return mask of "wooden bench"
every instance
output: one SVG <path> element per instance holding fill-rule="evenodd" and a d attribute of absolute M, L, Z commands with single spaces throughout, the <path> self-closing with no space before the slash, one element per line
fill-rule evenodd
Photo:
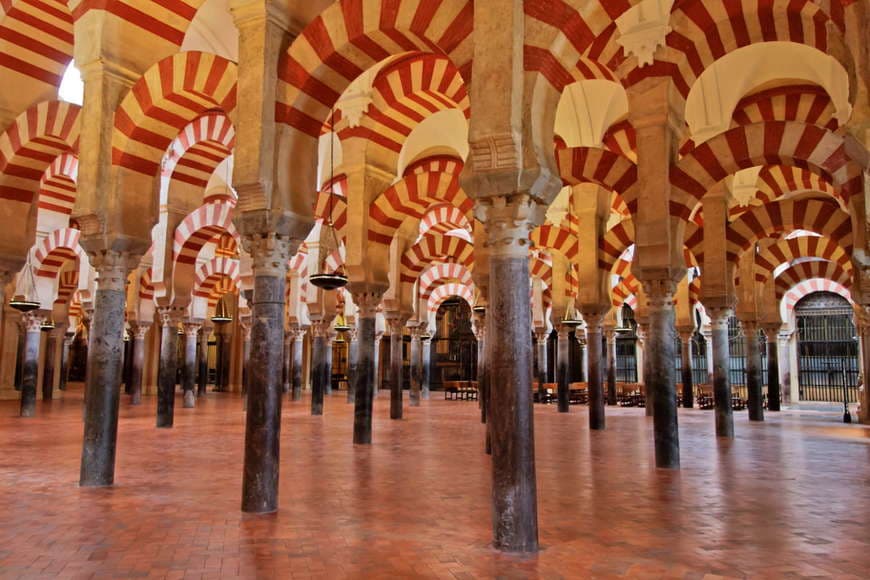
<path fill-rule="evenodd" d="M 477 381 L 445 381 L 444 386 L 445 400 L 479 400 Z"/>

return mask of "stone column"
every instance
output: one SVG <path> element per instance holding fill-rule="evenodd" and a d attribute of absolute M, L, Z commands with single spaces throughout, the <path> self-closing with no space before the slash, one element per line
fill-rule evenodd
<path fill-rule="evenodd" d="M 707 312 L 711 319 L 711 334 L 713 373 L 713 388 L 715 408 L 716 435 L 720 437 L 733 438 L 734 434 L 731 387 L 728 373 L 730 358 L 728 338 L 728 323 L 732 310 L 728 307 L 720 307 L 718 308 L 708 308 Z"/>
<path fill-rule="evenodd" d="M 357 380 L 359 376 L 359 334 L 358 327 L 354 326 L 347 332 L 348 348 L 348 384 L 346 400 L 347 403 L 354 403 L 356 394 Z"/>
<path fill-rule="evenodd" d="M 183 379 L 182 387 L 183 395 L 183 404 L 184 408 L 191 408 L 195 407 L 195 390 L 196 384 L 198 335 L 202 325 L 197 322 L 188 322 L 184 324 L 185 345 L 184 354 Z"/>
<path fill-rule="evenodd" d="M 643 280 L 644 292 L 646 296 L 649 333 L 647 339 L 647 356 L 648 374 L 646 384 L 648 406 L 652 397 L 656 466 L 660 468 L 678 469 L 680 465 L 678 428 L 675 381 L 675 364 L 674 307 L 673 298 L 676 287 L 673 280 Z"/>
<path fill-rule="evenodd" d="M 353 300 L 358 308 L 356 332 L 357 336 L 357 369 L 355 383 L 353 444 L 370 444 L 372 440 L 372 425 L 374 392 L 376 376 L 376 353 L 375 346 L 377 341 L 375 329 L 377 308 L 381 300 L 383 293 L 383 289 L 364 286 L 355 286 L 351 289 Z"/>
<path fill-rule="evenodd" d="M 94 301 L 94 317 L 92 322 L 87 365 L 88 371 L 86 390 L 85 419 L 80 477 L 80 486 L 105 486 L 113 484 L 120 394 L 121 365 L 125 312 L 125 286 L 128 273 L 139 262 L 139 256 L 111 250 L 100 250 L 88 253 L 91 265 L 97 271 L 97 288 Z"/>
<path fill-rule="evenodd" d="M 422 345 L 422 398 L 429 401 L 430 395 L 431 363 L 431 337 L 424 331 L 423 337 L 421 335 Z"/>
<path fill-rule="evenodd" d="M 375 378 L 374 389 L 373 389 L 375 398 L 381 388 L 381 377 L 380 370 L 382 355 L 382 339 L 384 335 L 384 332 L 377 331 L 375 337 L 374 364 L 374 372 Z"/>
<path fill-rule="evenodd" d="M 26 326 L 23 320 L 23 314 L 17 322 L 16 327 L 18 329 L 16 359 L 16 365 L 15 388 L 16 391 L 21 391 L 21 385 L 23 373 L 24 362 L 24 358 L 26 350 Z"/>
<path fill-rule="evenodd" d="M 403 415 L 403 378 L 402 374 L 403 368 L 403 331 L 407 317 L 396 313 L 389 316 L 387 322 L 390 332 L 390 384 L 391 388 L 390 409 L 390 419 L 401 419 Z"/>
<path fill-rule="evenodd" d="M 712 333 L 712 329 L 708 326 L 701 331 L 702 335 L 705 339 L 706 352 L 707 378 L 707 384 L 712 386 L 714 379 L 713 348 Z"/>
<path fill-rule="evenodd" d="M 640 384 L 644 386 L 643 390 L 645 398 L 645 415 L 651 417 L 654 415 L 654 406 L 653 402 L 655 393 L 653 391 L 649 381 L 650 371 L 649 363 L 653 355 L 650 351 L 650 344 L 648 340 L 649 334 L 649 322 L 639 322 L 638 323 L 636 350 L 636 364 Z"/>
<path fill-rule="evenodd" d="M 645 324 L 638 323 L 636 331 L 635 350 L 635 360 L 637 380 L 638 384 L 644 385 L 645 379 L 645 358 L 644 354 L 646 333 Z"/>
<path fill-rule="evenodd" d="M 132 360 L 131 383 L 131 405 L 137 405 L 141 404 L 142 389 L 142 383 L 145 355 L 145 339 L 151 325 L 141 323 L 133 327 L 133 349 Z"/>
<path fill-rule="evenodd" d="M 328 332 L 329 323 L 322 320 L 312 321 L 311 329 L 312 337 L 311 359 L 311 380 L 312 386 L 311 415 L 323 415 L 323 409 L 324 395 L 326 391 L 327 373 L 327 350 L 329 349 Z"/>
<path fill-rule="evenodd" d="M 41 338 L 41 327 L 46 317 L 39 311 L 34 311 L 21 314 L 25 335 L 24 352 L 21 377 L 20 417 L 33 417 L 35 413 L 36 399 L 36 387 L 39 363 L 39 354 Z"/>
<path fill-rule="evenodd" d="M 334 351 L 334 342 L 337 337 L 337 333 L 331 323 L 327 331 L 327 346 L 325 354 L 326 365 L 325 370 L 325 395 L 332 395 L 332 371 Z"/>
<path fill-rule="evenodd" d="M 232 352 L 232 335 L 225 330 L 219 337 L 221 345 L 220 368 L 220 379 L 219 392 L 229 392 L 230 388 L 230 371 Z"/>
<path fill-rule="evenodd" d="M 768 410 L 774 412 L 781 411 L 781 394 L 779 374 L 779 370 L 778 333 L 781 326 L 778 322 L 773 324 L 766 324 L 761 326 L 766 338 L 766 347 L 768 370 L 767 369 L 768 391 Z"/>
<path fill-rule="evenodd" d="M 557 353 L 557 363 L 556 367 L 557 377 L 557 394 L 558 412 L 566 414 L 569 410 L 569 341 L 569 336 L 570 328 L 561 324 L 558 330 Z"/>
<path fill-rule="evenodd" d="M 612 327 L 605 330 L 606 345 L 607 389 L 607 404 L 613 406 L 617 405 L 616 372 L 616 332 Z"/>
<path fill-rule="evenodd" d="M 586 347 L 588 366 L 587 382 L 589 411 L 589 424 L 591 430 L 602 430 L 606 427 L 605 406 L 605 399 L 602 366 L 602 324 L 607 311 L 606 308 L 584 309 L 581 313 L 586 324 Z"/>
<path fill-rule="evenodd" d="M 538 374 L 537 378 L 538 382 L 538 401 L 543 403 L 546 392 L 545 384 L 547 381 L 547 351 L 549 332 L 545 329 L 539 329 L 535 331 L 538 367 L 537 365 Z"/>
<path fill-rule="evenodd" d="M 253 295 L 250 301 L 252 326 L 250 333 L 251 352 L 249 368 L 250 382 L 247 397 L 244 464 L 242 494 L 242 508 L 243 512 L 264 513 L 276 511 L 278 504 L 281 412 L 282 394 L 281 375 L 283 348 L 283 328 L 286 273 L 292 245 L 287 237 L 271 233 L 256 233 L 242 238 L 251 257 L 254 282 Z"/>
<path fill-rule="evenodd" d="M 252 325 L 249 317 L 246 317 L 246 320 L 240 322 L 239 326 L 242 332 L 243 340 L 242 380 L 242 396 L 246 395 L 248 390 L 248 384 L 250 377 L 249 367 L 251 350 L 251 337 Z M 282 355 L 283 353 L 283 339 L 282 342 Z M 283 359 L 282 364 L 283 367 Z"/>
<path fill-rule="evenodd" d="M 66 388 L 68 380 L 70 348 L 75 337 L 75 332 L 67 332 L 64 337 L 62 345 L 59 384 L 59 390 L 64 391 Z"/>
<path fill-rule="evenodd" d="M 283 381 L 282 386 L 282 390 L 284 394 L 288 394 L 290 392 L 291 384 L 292 363 L 293 333 L 292 329 L 285 329 L 283 343 L 283 362 L 282 377 Z"/>
<path fill-rule="evenodd" d="M 763 393 L 762 368 L 760 348 L 758 337 L 758 323 L 753 320 L 746 320 L 741 322 L 744 335 L 746 359 L 746 380 L 748 395 L 748 413 L 750 421 L 763 421 Z"/>
<path fill-rule="evenodd" d="M 587 340 L 585 336 L 585 326 L 576 328 L 574 334 L 575 339 L 580 347 L 581 357 L 581 372 L 582 370 L 581 382 L 589 382 L 589 350 L 587 344 Z M 569 377 L 569 384 L 570 382 L 570 375 Z"/>
<path fill-rule="evenodd" d="M 303 344 L 306 328 L 298 325 L 293 329 L 292 342 L 292 371 L 291 394 L 292 400 L 297 401 L 302 399 L 303 367 Z"/>
<path fill-rule="evenodd" d="M 415 407 L 420 407 L 422 382 L 422 345 L 420 337 L 422 333 L 420 326 L 414 326 L 411 330 L 410 367 L 410 406 Z"/>
<path fill-rule="evenodd" d="M 531 392 L 531 317 L 529 296 L 528 235 L 534 222 L 535 204 L 526 196 L 518 195 L 511 198 L 495 197 L 476 203 L 485 212 L 486 244 L 490 251 L 490 269 L 486 334 L 499 339 L 491 341 L 487 349 L 487 376 L 491 386 L 489 423 L 492 441 L 494 546 L 500 550 L 528 552 L 538 550 L 538 536 L 533 418 Z"/>
<path fill-rule="evenodd" d="M 692 408 L 694 403 L 693 398 L 693 380 L 692 357 L 692 338 L 695 330 L 680 330 L 681 350 L 681 363 L 682 385 L 682 403 L 684 408 Z"/>
<path fill-rule="evenodd" d="M 44 366 L 42 386 L 42 400 L 51 400 L 53 396 L 56 352 L 58 339 L 64 335 L 65 328 L 59 325 L 50 331 L 46 341 L 46 346 L 44 358 Z"/>
<path fill-rule="evenodd" d="M 204 396 L 207 394 L 207 390 L 209 375 L 208 348 L 208 339 L 211 332 L 211 327 L 203 326 L 200 333 L 198 347 L 198 367 L 197 390 L 197 397 Z"/>
<path fill-rule="evenodd" d="M 177 356 L 178 324 L 180 320 L 181 312 L 171 307 L 160 308 L 161 333 L 160 358 L 158 376 L 158 390 L 156 426 L 160 428 L 172 428 L 174 420 L 174 410 L 177 369 Z"/>
<path fill-rule="evenodd" d="M 478 399 L 481 423 L 487 423 L 488 409 L 488 395 L 486 377 L 486 351 L 485 328 L 485 312 L 474 313 L 473 318 L 473 330 L 477 343 L 477 363 L 476 376 L 478 384 Z M 487 428 L 486 449 L 489 454 L 491 446 L 489 428 Z"/>

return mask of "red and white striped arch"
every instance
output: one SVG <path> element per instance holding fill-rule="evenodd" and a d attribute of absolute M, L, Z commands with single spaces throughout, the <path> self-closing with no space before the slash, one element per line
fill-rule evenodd
<path fill-rule="evenodd" d="M 26 203 L 33 203 L 34 195 L 40 190 L 40 182 L 46 170 L 58 155 L 75 151 L 78 144 L 80 107 L 65 102 L 51 101 L 37 104 L 20 115 L 6 130 L 0 137 L 0 199 L 4 199 Z"/>
<path fill-rule="evenodd" d="M 610 292 L 611 298 L 611 304 L 615 307 L 621 307 L 631 296 L 635 296 L 640 289 L 640 283 L 633 274 L 629 273 L 623 277 L 612 287 Z"/>
<path fill-rule="evenodd" d="M 355 2 L 345 1 L 332 4 L 311 21 L 281 57 L 278 72 L 278 102 L 276 106 L 276 121 L 287 124 L 309 137 L 317 137 L 332 107 L 350 83 L 374 65 L 392 56 L 413 52 L 446 54 L 467 79 L 472 55 L 470 38 L 473 18 L 473 4 L 466 0 L 446 0 L 439 2 L 412 0 L 360 0 Z"/>
<path fill-rule="evenodd" d="M 222 257 L 216 257 L 202 264 L 196 273 L 193 289 L 193 295 L 198 297 L 211 298 L 216 292 L 225 293 L 233 288 L 239 288 L 241 283 L 240 270 L 240 265 L 238 260 Z M 232 287 L 220 286 L 219 282 L 225 278 L 232 283 Z"/>
<path fill-rule="evenodd" d="M 224 112 L 212 111 L 202 115 L 184 127 L 175 139 L 170 150 L 171 159 L 176 161 L 170 178 L 205 189 L 216 167 L 230 155 L 235 143 L 235 133 L 233 125 Z"/>
<path fill-rule="evenodd" d="M 137 28 L 145 33 L 180 47 L 184 39 L 188 27 L 204 0 L 162 0 L 158 2 L 149 2 L 146 6 L 135 0 L 83 0 L 74 7 L 73 16 L 77 20 L 90 10 L 102 10 Z"/>
<path fill-rule="evenodd" d="M 51 87 L 59 87 L 65 68 L 72 59 L 74 38 L 73 31 L 73 18 L 64 0 L 6 0 L 0 4 L 0 66 Z"/>
<path fill-rule="evenodd" d="M 239 236 L 232 221 L 233 213 L 233 207 L 227 203 L 215 203 L 204 205 L 190 213 L 177 227 L 174 234 L 173 247 L 173 254 L 176 264 L 194 264 L 200 251 L 204 245 L 225 233 L 231 235 L 238 245 Z"/>
<path fill-rule="evenodd" d="M 802 281 L 787 291 L 782 297 L 781 302 L 781 312 L 785 311 L 786 317 L 792 311 L 797 303 L 806 296 L 815 292 L 830 292 L 839 295 L 853 305 L 853 301 L 849 289 L 841 284 L 827 279 L 816 278 Z"/>
<path fill-rule="evenodd" d="M 819 127 L 795 122 L 773 121 L 733 128 L 692 149 L 671 167 L 671 215 L 688 220 L 701 197 L 722 179 L 740 170 L 761 165 L 779 165 L 800 167 L 811 171 L 830 181 L 845 199 L 863 190 L 862 169 L 849 159 L 845 149 L 843 137 Z"/>
<path fill-rule="evenodd" d="M 452 155 L 441 154 L 443 155 L 430 155 L 417 160 L 407 165 L 402 176 L 407 176 L 411 174 L 421 174 L 442 172 L 454 175 L 459 175 L 463 169 L 464 163 L 461 159 Z"/>
<path fill-rule="evenodd" d="M 419 279 L 419 291 L 421 299 L 427 300 L 433 289 L 440 284 L 455 282 L 463 285 L 472 286 L 473 282 L 470 270 L 462 264 L 452 263 L 442 263 L 433 265 L 423 271 Z"/>
<path fill-rule="evenodd" d="M 467 268 L 471 268 L 473 261 L 473 245 L 460 237 L 438 233 L 430 232 L 406 250 L 401 259 L 400 281 L 404 283 L 413 284 L 418 278 L 427 265 L 443 262 L 459 264 Z"/>
<path fill-rule="evenodd" d="M 588 147 L 572 147 L 558 150 L 556 154 L 556 159 L 563 182 L 568 185 L 574 185 L 582 183 L 594 183 L 621 195 L 631 214 L 636 210 L 636 194 L 632 188 L 637 180 L 637 166 L 628 158 L 605 149 Z"/>
<path fill-rule="evenodd" d="M 579 252 L 579 244 L 576 236 L 566 227 L 546 223 L 532 230 L 530 235 L 530 239 L 535 249 L 544 249 L 556 252 L 562 255 L 569 261 L 575 260 Z"/>
<path fill-rule="evenodd" d="M 77 268 L 72 269 L 61 272 L 58 279 L 58 284 L 57 297 L 55 301 L 56 304 L 68 304 L 78 287 L 79 277 L 79 272 Z"/>
<path fill-rule="evenodd" d="M 535 250 L 530 251 L 530 264 L 529 262 L 530 277 L 541 279 L 547 289 L 552 287 L 552 261 L 545 251 Z"/>
<path fill-rule="evenodd" d="M 757 181 L 759 189 L 756 197 L 766 203 L 777 199 L 790 193 L 804 191 L 814 191 L 826 193 L 839 200 L 839 196 L 834 187 L 826 176 L 820 175 L 806 169 L 799 167 L 780 165 L 766 165 L 760 170 Z"/>
<path fill-rule="evenodd" d="M 714 62 L 734 50 L 757 43 L 777 41 L 793 42 L 810 46 L 826 54 L 830 43 L 827 14 L 810 0 L 753 0 L 737 3 L 733 0 L 679 0 L 673 4 L 669 23 L 672 29 L 666 38 L 666 44 L 657 50 L 656 59 L 650 66 L 638 66 L 625 73 L 625 85 L 631 86 L 646 78 L 658 76 L 670 76 L 683 96 L 687 96 L 698 77 Z"/>
<path fill-rule="evenodd" d="M 225 232 L 220 234 L 215 242 L 215 255 L 233 258 L 237 258 L 239 251 L 239 243 L 238 238 L 231 233 Z"/>
<path fill-rule="evenodd" d="M 386 245 L 390 244 L 393 236 L 405 219 L 422 219 L 433 204 L 447 204 L 458 208 L 463 214 L 470 215 L 474 203 L 459 186 L 458 173 L 438 172 L 408 173 L 377 197 L 368 210 L 370 221 L 368 236 L 369 241 Z"/>
<path fill-rule="evenodd" d="M 71 153 L 64 153 L 56 157 L 45 171 L 40 181 L 38 206 L 40 210 L 52 211 L 65 215 L 71 215 L 75 202 L 77 190 L 76 186 L 78 167 L 78 158 Z"/>
<path fill-rule="evenodd" d="M 824 236 L 801 236 L 792 238 L 784 238 L 766 247 L 756 254 L 754 268 L 756 281 L 763 283 L 779 265 L 802 258 L 813 257 L 834 262 L 847 272 L 851 273 L 852 267 L 850 256 L 839 244 Z"/>
<path fill-rule="evenodd" d="M 205 113 L 217 109 L 229 114 L 235 108 L 237 69 L 235 64 L 221 57 L 203 52 L 190 51 L 175 54 L 162 60 L 150 68 L 134 85 L 122 101 L 116 112 L 112 145 L 114 163 L 132 171 L 150 176 L 158 176 L 161 161 L 168 147 L 185 126 Z"/>
<path fill-rule="evenodd" d="M 628 120 L 623 120 L 612 125 L 608 128 L 603 137 L 603 144 L 605 148 L 616 154 L 627 158 L 635 164 L 637 160 L 636 155 L 636 132 L 634 128 Z"/>
<path fill-rule="evenodd" d="M 743 214 L 728 227 L 726 234 L 727 260 L 736 263 L 741 253 L 749 249 L 754 242 L 777 233 L 799 230 L 806 230 L 826 236 L 841 246 L 847 254 L 851 254 L 853 247 L 853 233 L 850 215 L 839 208 L 835 202 L 829 200 L 811 199 L 786 199 L 761 206 Z"/>
<path fill-rule="evenodd" d="M 457 283 L 449 283 L 438 286 L 429 296 L 427 304 L 429 313 L 436 313 L 441 304 L 446 300 L 454 296 L 458 297 L 466 301 L 471 308 L 474 300 L 473 290 L 471 286 Z"/>
<path fill-rule="evenodd" d="M 834 116 L 836 110 L 828 93 L 820 85 L 801 85 L 789 85 L 763 90 L 745 97 L 738 102 L 732 115 L 732 126 L 752 124 L 767 121 L 796 121 L 823 127 L 834 132 L 839 126 L 839 122 Z"/>
<path fill-rule="evenodd" d="M 317 194 L 317 198 L 315 204 L 315 218 L 325 219 L 330 209 L 330 200 L 332 204 L 331 218 L 340 238 L 344 238 L 344 232 L 347 222 L 347 176 L 344 174 L 337 175 L 331 182 L 326 182 Z M 330 196 L 330 184 L 333 193 Z"/>
<path fill-rule="evenodd" d="M 387 151 L 393 158 L 400 153 L 406 139 L 417 125 L 431 115 L 440 111 L 452 109 L 460 110 L 467 119 L 470 113 L 469 100 L 465 83 L 458 69 L 444 55 L 412 53 L 398 58 L 379 71 L 372 85 L 372 100 L 360 124 L 356 125 L 346 122 L 339 124 L 339 136 L 343 140 L 353 137 L 363 137 L 373 144 Z"/>
<path fill-rule="evenodd" d="M 626 218 L 608 230 L 599 240 L 599 253 L 598 267 L 606 272 L 610 272 L 616 262 L 623 254 L 634 242 L 635 233 L 632 218 Z"/>
<path fill-rule="evenodd" d="M 472 226 L 467 215 L 461 211 L 458 207 L 446 204 L 438 204 L 427 211 L 420 223 L 419 234 L 424 236 L 427 231 L 432 231 L 444 233 L 454 230 L 464 230 L 470 235 L 472 232 Z"/>
<path fill-rule="evenodd" d="M 791 289 L 802 282 L 813 279 L 825 279 L 836 283 L 848 289 L 852 284 L 852 276 L 837 263 L 823 260 L 809 260 L 794 264 L 778 274 L 775 281 L 776 297 L 778 302 Z"/>
<path fill-rule="evenodd" d="M 142 271 L 139 283 L 139 291 L 138 295 L 140 301 L 149 301 L 153 300 L 155 291 L 152 279 L 153 273 L 151 268 L 148 268 Z"/>
<path fill-rule="evenodd" d="M 79 242 L 80 234 L 79 230 L 70 228 L 63 228 L 55 230 L 46 236 L 39 244 L 35 252 L 33 267 L 36 275 L 49 278 L 55 278 L 68 260 L 77 260 L 84 254 Z"/>

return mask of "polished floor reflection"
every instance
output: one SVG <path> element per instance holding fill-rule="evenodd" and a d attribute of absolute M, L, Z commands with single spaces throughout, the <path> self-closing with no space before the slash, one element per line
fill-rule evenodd
<path fill-rule="evenodd" d="M 280 513 L 270 516 L 245 516 L 239 510 L 244 418 L 240 397 L 211 393 L 192 410 L 177 404 L 174 429 L 154 429 L 154 398 L 145 398 L 142 407 L 122 406 L 115 488 L 79 490 L 77 483 L 82 431 L 80 390 L 72 389 L 48 404 L 39 403 L 35 419 L 18 419 L 16 402 L 0 402 L 0 578 L 109 577 L 223 578 L 228 577 L 336 578 L 611 577 L 866 577 L 870 566 L 870 439 L 867 428 L 838 424 L 834 415 L 810 412 L 769 415 L 765 424 L 748 424 L 745 411 L 736 417 L 737 440 L 726 444 L 714 440 L 712 413 L 680 410 L 682 472 L 655 471 L 649 420 L 640 409 L 608 409 L 607 431 L 590 433 L 584 408 L 558 415 L 554 406 L 535 408 L 541 553 L 523 558 L 500 555 L 489 547 L 489 458 L 482 453 L 484 432 L 475 402 L 443 401 L 438 392 L 420 408 L 407 408 L 404 421 L 390 421 L 387 393 L 377 399 L 373 447 L 352 447 L 352 408 L 340 393 L 327 399 L 324 417 L 310 417 L 308 400 L 284 404 Z"/>

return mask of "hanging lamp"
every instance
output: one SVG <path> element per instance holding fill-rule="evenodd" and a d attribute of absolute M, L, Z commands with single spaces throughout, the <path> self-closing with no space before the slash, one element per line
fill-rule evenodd
<path fill-rule="evenodd" d="M 230 314 L 229 309 L 225 301 L 226 293 L 220 297 L 220 298 L 215 307 L 215 313 L 210 320 L 216 324 L 225 324 L 232 321 L 232 317 Z"/>
<path fill-rule="evenodd" d="M 570 327 L 577 327 L 582 325 L 583 321 L 578 316 L 575 309 L 573 298 L 569 298 L 561 324 Z"/>
<path fill-rule="evenodd" d="M 41 305 L 37 292 L 35 279 L 30 261 L 30 253 L 28 253 L 24 268 L 18 278 L 14 295 L 9 304 L 13 308 L 23 313 L 32 311 L 38 309 Z"/>
<path fill-rule="evenodd" d="M 338 314 L 335 321 L 334 326 L 333 325 L 334 330 L 340 333 L 345 332 L 351 330 L 351 326 L 347 322 L 343 314 Z"/>
<path fill-rule="evenodd" d="M 47 317 L 42 323 L 39 330 L 46 332 L 54 329 L 56 325 L 52 317 Z"/>
<path fill-rule="evenodd" d="M 348 281 L 343 265 L 339 265 L 333 272 L 328 270 L 327 260 L 340 246 L 337 231 L 332 221 L 334 198 L 334 158 L 335 128 L 335 107 L 331 110 L 330 159 L 330 178 L 328 188 L 327 214 L 321 225 L 319 240 L 319 257 L 318 268 L 309 278 L 311 284 L 324 290 L 334 290 L 345 286 Z"/>
<path fill-rule="evenodd" d="M 475 294 L 474 303 L 471 309 L 473 313 L 478 314 L 485 314 L 486 310 L 485 306 L 482 302 L 480 292 L 476 290 Z"/>

